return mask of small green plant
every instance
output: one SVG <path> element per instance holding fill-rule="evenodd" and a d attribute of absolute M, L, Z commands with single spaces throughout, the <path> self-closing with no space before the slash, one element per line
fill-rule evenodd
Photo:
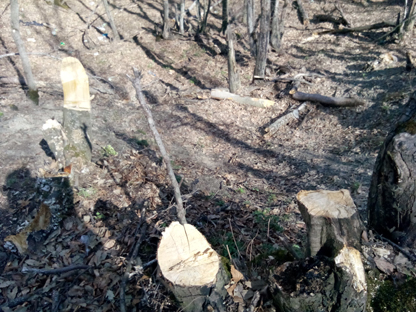
<path fill-rule="evenodd" d="M 360 188 L 361 184 L 358 182 L 354 182 L 351 187 L 353 193 L 354 192 L 355 192 Z"/>
<path fill-rule="evenodd" d="M 94 195 L 95 193 L 96 195 L 97 190 L 92 187 L 88 188 L 80 188 L 78 193 L 81 197 L 88 198 Z"/>
<path fill-rule="evenodd" d="M 197 83 L 197 79 L 194 77 L 193 77 L 189 79 L 190 83 L 192 84 L 196 84 Z"/>
<path fill-rule="evenodd" d="M 271 204 L 275 202 L 277 198 L 276 194 L 270 194 L 268 197 L 268 201 L 267 199 L 268 204 Z"/>
<path fill-rule="evenodd" d="M 209 238 L 209 242 L 211 243 L 213 247 L 217 247 L 217 250 L 221 250 L 220 254 L 228 259 L 228 255 L 227 246 L 232 258 L 234 258 L 238 257 L 238 250 L 244 250 L 244 245 L 242 241 L 236 240 L 236 244 L 234 241 L 233 236 L 231 232 L 228 232 L 224 234 L 226 235 L 220 236 L 214 236 Z"/>
<path fill-rule="evenodd" d="M 244 200 L 243 205 L 248 206 L 252 205 L 251 204 L 251 202 L 249 201 L 245 201 Z"/>
<path fill-rule="evenodd" d="M 98 219 L 103 219 L 105 216 L 99 212 L 96 212 L 95 218 Z"/>
<path fill-rule="evenodd" d="M 137 133 L 144 135 L 146 135 L 146 132 L 142 130 L 138 129 L 140 130 L 137 130 Z"/>
<path fill-rule="evenodd" d="M 390 111 L 392 107 L 389 103 L 384 103 L 381 108 L 388 114 Z"/>
<path fill-rule="evenodd" d="M 147 140 L 142 139 L 144 140 L 142 140 L 135 138 L 135 143 L 140 146 L 144 147 L 148 147 L 150 145 Z"/>
<path fill-rule="evenodd" d="M 3 117 L 4 113 L 2 112 L 0 112 L 0 118 Z"/>
<path fill-rule="evenodd" d="M 225 76 L 226 78 L 227 76 L 227 72 L 223 70 L 221 70 L 221 75 Z"/>
<path fill-rule="evenodd" d="M 171 160 L 171 165 L 173 170 L 178 170 L 182 168 L 183 167 L 174 163 L 176 162 L 172 161 Z"/>
<path fill-rule="evenodd" d="M 267 229 L 270 225 L 270 229 L 271 229 L 277 232 L 281 232 L 283 229 L 280 225 L 279 223 L 280 221 L 279 217 L 270 213 L 272 211 L 268 208 L 267 208 L 263 210 L 258 210 L 253 212 L 254 221 L 259 224 L 260 228 L 267 231 Z"/>
<path fill-rule="evenodd" d="M 225 205 L 225 202 L 222 200 L 218 200 L 216 203 L 217 205 L 221 207 Z"/>
<path fill-rule="evenodd" d="M 241 187 L 237 189 L 236 192 L 242 194 L 244 194 L 246 192 L 244 188 Z"/>
<path fill-rule="evenodd" d="M 103 156 L 106 157 L 113 156 L 117 156 L 118 154 L 111 145 L 107 145 L 107 146 L 103 148 Z"/>

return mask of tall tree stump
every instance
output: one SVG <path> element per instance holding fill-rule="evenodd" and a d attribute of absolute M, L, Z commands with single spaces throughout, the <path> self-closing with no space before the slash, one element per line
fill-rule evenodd
<path fill-rule="evenodd" d="M 65 166 L 72 165 L 73 167 L 74 175 L 71 175 L 71 180 L 75 179 L 80 170 L 87 164 L 91 162 L 92 146 L 89 133 L 91 130 L 91 109 L 89 87 L 88 78 L 82 64 L 75 58 L 71 57 L 63 58 L 61 69 L 61 79 L 63 87 L 64 97 L 63 119 L 64 141 L 64 146 Z"/>
<path fill-rule="evenodd" d="M 325 190 L 311 191 L 300 191 L 297 195 L 300 210 L 306 224 L 308 239 L 306 252 L 307 256 L 313 256 L 319 253 L 334 258 L 344 246 L 349 246 L 361 250 L 360 239 L 364 227 L 357 210 L 348 190 L 330 191 Z"/>
<path fill-rule="evenodd" d="M 368 214 L 369 226 L 378 232 L 394 240 L 398 239 L 400 243 L 415 248 L 416 228 L 416 198 L 415 194 L 416 186 L 416 111 L 404 116 L 394 131 L 386 139 L 380 151 L 376 162 L 369 194 L 368 205 Z M 416 99 L 411 99 L 408 105 L 410 107 L 415 107 Z"/>
<path fill-rule="evenodd" d="M 174 294 L 177 299 L 181 304 L 184 311 L 226 311 L 223 301 L 226 295 L 226 291 L 224 287 L 227 283 L 228 279 L 219 256 L 211 247 L 203 235 L 193 226 L 189 224 L 182 225 L 178 222 L 172 222 L 170 226 L 164 232 L 158 249 L 157 256 L 160 273 L 167 286 Z"/>

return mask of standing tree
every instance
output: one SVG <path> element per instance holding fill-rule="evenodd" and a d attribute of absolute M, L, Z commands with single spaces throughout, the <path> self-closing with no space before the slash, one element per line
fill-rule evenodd
<path fill-rule="evenodd" d="M 163 5 L 164 9 L 163 26 L 163 30 L 162 35 L 163 39 L 169 39 L 170 34 L 169 13 L 169 0 L 164 0 Z"/>
<path fill-rule="evenodd" d="M 103 0 L 103 2 L 106 12 L 108 18 L 113 32 L 114 40 L 115 41 L 119 41 L 120 39 L 119 33 L 118 32 L 116 26 L 109 8 L 108 2 L 107 0 Z"/>
<path fill-rule="evenodd" d="M 246 0 L 247 23 L 247 27 L 249 39 L 249 41 L 251 56 L 256 56 L 256 43 L 254 39 L 254 1 L 252 0 Z"/>
<path fill-rule="evenodd" d="M 234 47 L 235 35 L 233 31 L 232 30 L 232 24 L 227 27 L 226 35 L 228 44 L 228 70 L 229 84 L 229 88 L 231 93 L 236 93 L 240 87 L 240 79 L 238 70 L 235 58 L 235 52 Z"/>
<path fill-rule="evenodd" d="M 256 63 L 254 71 L 254 78 L 264 78 L 265 71 L 267 60 L 267 52 L 269 43 L 270 25 L 270 19 L 271 15 L 270 8 L 270 0 L 261 0 L 261 14 L 260 27 L 260 31 L 258 35 L 257 48 L 257 54 Z"/>
<path fill-rule="evenodd" d="M 199 30 L 200 33 L 204 33 L 206 29 L 208 16 L 210 11 L 211 1 L 212 0 L 208 0 L 208 4 L 207 4 L 205 9 L 204 20 L 202 22 L 201 26 Z M 205 3 L 206 5 L 206 2 Z"/>
<path fill-rule="evenodd" d="M 31 68 L 30 62 L 23 42 L 21 38 L 20 32 L 19 21 L 19 5 L 18 0 L 10 0 L 11 10 L 11 18 L 12 36 L 14 40 L 18 50 L 22 64 L 26 82 L 29 88 L 28 95 L 31 100 L 37 105 L 39 104 L 39 95 L 37 87 L 35 83 Z"/>
<path fill-rule="evenodd" d="M 223 3 L 222 10 L 222 26 L 220 32 L 222 32 L 225 34 L 226 29 L 227 31 L 228 22 L 229 8 L 228 4 L 228 0 L 223 0 L 222 5 Z"/>
<path fill-rule="evenodd" d="M 180 7 L 180 21 L 179 26 L 180 30 L 179 31 L 182 36 L 184 33 L 184 24 L 185 8 L 185 0 L 181 0 Z"/>
<path fill-rule="evenodd" d="M 415 8 L 416 0 L 409 0 L 411 1 L 406 1 L 405 14 L 405 19 L 406 19 L 404 27 L 404 31 L 410 33 L 412 35 L 415 22 L 416 14 Z"/>
<path fill-rule="evenodd" d="M 274 49 L 279 50 L 281 46 L 281 42 L 284 28 L 284 16 L 285 10 L 287 6 L 287 2 L 285 1 L 284 5 L 281 11 L 279 8 L 279 0 L 273 0 L 272 24 L 271 29 L 270 40 L 270 44 Z"/>

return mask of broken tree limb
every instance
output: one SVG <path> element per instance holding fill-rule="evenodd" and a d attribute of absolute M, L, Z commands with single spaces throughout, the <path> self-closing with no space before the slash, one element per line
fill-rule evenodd
<path fill-rule="evenodd" d="M 309 23 L 309 19 L 308 14 L 305 10 L 303 6 L 303 4 L 301 0 L 296 0 L 296 2 L 298 6 L 298 10 L 301 20 L 302 24 L 305 26 L 307 26 Z"/>
<path fill-rule="evenodd" d="M 369 30 L 386 28 L 391 27 L 395 27 L 396 25 L 395 23 L 387 22 L 384 21 L 379 23 L 351 28 L 334 29 L 320 32 L 316 33 L 317 35 L 330 34 L 339 34 L 355 32 L 360 32 Z"/>
<path fill-rule="evenodd" d="M 338 191 L 329 191 L 325 190 L 311 191 L 300 191 L 297 195 L 298 206 L 307 227 L 307 248 L 306 252 L 307 256 L 314 256 L 319 253 L 332 258 L 336 256 L 344 246 L 349 246 L 361 250 L 361 234 L 364 228 L 357 209 L 352 199 L 348 190 L 343 189 Z"/>
<path fill-rule="evenodd" d="M 312 94 L 300 92 L 297 92 L 292 95 L 293 99 L 301 101 L 305 101 L 318 102 L 324 105 L 338 107 L 354 107 L 358 106 L 365 105 L 365 102 L 363 100 L 355 98 L 337 97 L 331 97 L 325 96 L 318 94 Z"/>
<path fill-rule="evenodd" d="M 85 270 L 90 268 L 90 266 L 86 265 L 72 265 L 70 266 L 61 268 L 53 269 L 42 269 L 23 267 L 22 269 L 22 273 L 31 273 L 47 275 L 53 275 L 60 274 L 68 272 L 75 270 L 81 270 L 85 269 Z"/>
<path fill-rule="evenodd" d="M 275 102 L 270 100 L 247 97 L 242 97 L 238 95 L 219 89 L 212 89 L 211 92 L 211 98 L 217 99 L 218 100 L 222 100 L 226 99 L 231 100 L 238 103 L 248 105 L 264 108 L 274 106 Z"/>
<path fill-rule="evenodd" d="M 155 124 L 151 111 L 143 95 L 142 91 L 141 82 L 142 74 L 137 69 L 133 68 L 135 78 L 133 79 L 128 76 L 134 87 L 136 91 L 136 96 L 147 115 L 149 125 L 163 158 L 166 165 L 171 182 L 174 189 L 174 193 L 177 206 L 177 215 L 180 222 L 183 225 L 187 223 L 185 215 L 186 213 L 184 208 L 179 186 L 172 168 L 169 155 L 167 153 L 162 140 L 158 131 Z"/>
<path fill-rule="evenodd" d="M 307 103 L 302 103 L 298 108 L 291 112 L 281 117 L 268 127 L 265 129 L 266 135 L 265 133 L 265 138 L 269 138 L 273 136 L 282 126 L 286 125 L 295 120 L 298 120 L 300 117 L 300 115 L 306 113 L 307 109 Z"/>
<path fill-rule="evenodd" d="M 211 247 L 204 236 L 193 226 L 189 224 L 182 225 L 177 222 L 172 222 L 170 226 L 164 231 L 157 253 L 157 257 L 159 265 L 159 272 L 168 283 L 165 283 L 181 304 L 184 311 L 212 311 L 225 312 L 224 299 L 227 293 L 224 287 L 228 283 L 228 278 L 221 261 L 220 257 Z"/>

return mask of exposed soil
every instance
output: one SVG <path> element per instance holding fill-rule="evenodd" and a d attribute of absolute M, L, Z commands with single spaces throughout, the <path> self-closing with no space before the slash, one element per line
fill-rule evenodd
<path fill-rule="evenodd" d="M 330 96 L 355 96 L 365 100 L 367 105 L 355 108 L 334 108 L 312 103 L 308 114 L 296 123 L 284 127 L 270 139 L 264 139 L 264 128 L 300 105 L 288 94 L 291 85 L 285 82 L 250 84 L 255 62 L 249 53 L 245 27 L 237 23 L 236 31 L 240 36 L 236 48 L 242 83 L 241 95 L 271 99 L 277 103 L 271 108 L 248 107 L 228 101 L 210 100 L 210 88 L 227 88 L 227 63 L 224 36 L 219 33 L 222 11 L 219 6 L 208 19 L 208 33 L 197 40 L 191 35 L 183 37 L 175 34 L 173 40 L 160 40 L 156 33 L 161 26 L 162 1 L 112 0 L 112 13 L 123 40 L 115 44 L 104 35 L 113 36 L 101 1 L 68 1 L 69 10 L 41 1 L 21 0 L 21 33 L 28 52 L 45 54 L 30 56 L 33 73 L 40 87 L 40 103 L 37 107 L 25 96 L 26 88 L 17 82 L 24 80 L 19 56 L 0 58 L 0 185 L 0 239 L 17 232 L 28 218 L 34 214 L 40 203 L 36 195 L 36 180 L 40 169 L 48 169 L 52 163 L 42 147 L 42 126 L 50 117 L 62 122 L 63 91 L 60 82 L 60 65 L 63 57 L 76 56 L 84 66 L 90 78 L 93 117 L 92 140 L 95 166 L 84 183 L 74 190 L 74 210 L 59 233 L 41 248 L 32 248 L 28 257 L 8 252 L 6 266 L 0 280 L 0 303 L 33 293 L 36 289 L 44 287 L 45 293 L 14 309 L 21 311 L 51 311 L 55 300 L 47 287 L 53 282 L 60 295 L 60 311 L 119 311 L 119 284 L 129 254 L 135 242 L 141 207 L 147 207 L 148 234 L 138 254 L 143 264 L 154 259 L 158 240 L 164 227 L 175 219 L 172 190 L 145 115 L 135 98 L 135 92 L 126 74 L 132 76 L 132 66 L 142 71 L 145 94 L 177 175 L 183 178 L 181 189 L 186 199 L 188 222 L 198 227 L 218 252 L 227 257 L 226 244 L 239 268 L 249 280 L 267 279 L 268 270 L 282 262 L 274 253 L 281 248 L 279 237 L 284 236 L 297 251 L 302 249 L 305 228 L 295 202 L 297 192 L 304 189 L 349 189 L 360 212 L 365 220 L 368 190 L 377 153 L 385 137 L 404 110 L 416 83 L 414 71 L 406 72 L 406 50 L 415 51 L 415 40 L 400 45 L 393 42 L 375 43 L 389 28 L 349 34 L 312 36 L 314 32 L 333 29 L 335 25 L 313 19 L 307 27 L 299 22 L 295 5 L 289 2 L 282 52 L 269 52 L 267 76 L 275 78 L 290 70 L 290 78 L 299 73 L 315 72 L 326 76 L 300 86 L 299 91 Z M 127 287 L 128 311 L 177 311 L 178 307 L 156 278 L 154 264 L 132 278 Z M 385 21 L 394 22 L 402 8 L 399 1 L 376 1 L 364 2 L 342 1 L 343 13 L 354 27 Z M 59 282 L 58 276 L 40 276 L 21 273 L 22 264 L 38 268 L 64 267 L 72 264 L 90 264 L 96 271 L 67 277 L 66 282 Z M 0 5 L 0 54 L 16 52 L 9 25 L 10 13 L 6 2 Z M 332 12 L 335 1 L 305 1 L 304 5 L 310 16 Z M 86 255 L 80 237 L 87 234 L 91 237 L 90 253 Z M 232 15 L 241 9 L 240 1 L 230 1 Z M 110 144 L 118 156 L 107 156 L 103 148 Z M 396 57 L 391 61 L 383 60 L 386 52 Z M 237 309 L 230 301 L 230 310 Z M 33 21 L 44 25 L 26 24 Z"/>

